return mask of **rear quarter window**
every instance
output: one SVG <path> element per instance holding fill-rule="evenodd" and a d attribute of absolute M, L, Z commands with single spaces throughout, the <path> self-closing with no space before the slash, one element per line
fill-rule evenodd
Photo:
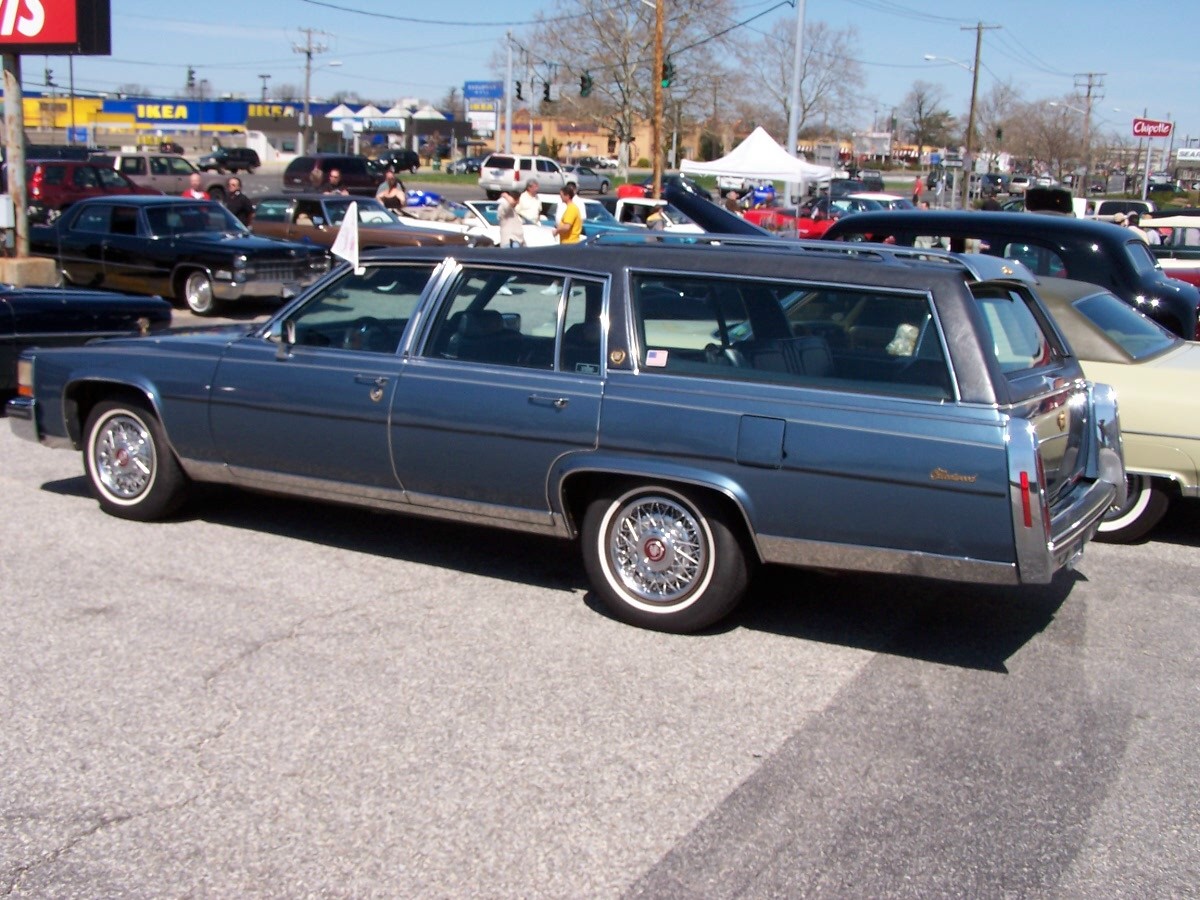
<path fill-rule="evenodd" d="M 514 161 L 512 156 L 506 156 L 492 155 L 482 164 L 486 168 L 491 168 L 510 169 L 514 167 Z"/>
<path fill-rule="evenodd" d="M 972 288 L 987 331 L 991 339 L 993 353 L 1002 371 L 1007 375 L 1047 366 L 1058 366 L 1064 358 L 1038 315 L 1033 311 L 1033 301 L 1020 291 L 996 285 L 977 285 Z"/>

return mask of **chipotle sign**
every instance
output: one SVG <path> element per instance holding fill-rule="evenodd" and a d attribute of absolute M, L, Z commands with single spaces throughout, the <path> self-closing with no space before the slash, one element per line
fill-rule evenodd
<path fill-rule="evenodd" d="M 19 54 L 108 54 L 111 46 L 109 0 L 5 0 L 0 0 L 0 52 Z"/>
<path fill-rule="evenodd" d="M 1132 134 L 1136 137 L 1149 139 L 1156 138 L 1165 138 L 1171 135 L 1173 128 L 1173 123 L 1167 121 L 1153 120 L 1142 118 L 1134 118 L 1133 123 Z"/>

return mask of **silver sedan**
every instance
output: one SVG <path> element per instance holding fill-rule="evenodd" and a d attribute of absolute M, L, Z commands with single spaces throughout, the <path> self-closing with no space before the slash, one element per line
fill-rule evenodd
<path fill-rule="evenodd" d="M 575 184 L 578 192 L 592 192 L 603 194 L 608 192 L 610 185 L 608 178 L 588 167 L 567 165 L 563 169 L 567 181 Z"/>

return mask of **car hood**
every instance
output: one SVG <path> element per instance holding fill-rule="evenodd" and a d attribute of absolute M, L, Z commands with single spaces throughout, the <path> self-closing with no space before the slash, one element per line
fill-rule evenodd
<path fill-rule="evenodd" d="M 761 237 L 775 237 L 771 233 L 732 213 L 720 206 L 674 184 L 669 184 L 664 187 L 663 197 L 686 215 L 702 229 L 712 233 L 737 234 Z"/>
<path fill-rule="evenodd" d="M 235 252 L 252 253 L 259 257 L 301 257 L 314 251 L 313 246 L 292 241 L 284 241 L 252 235 L 245 235 L 232 232 L 193 232 L 176 235 L 174 239 L 177 243 L 199 247 L 217 247 Z"/>

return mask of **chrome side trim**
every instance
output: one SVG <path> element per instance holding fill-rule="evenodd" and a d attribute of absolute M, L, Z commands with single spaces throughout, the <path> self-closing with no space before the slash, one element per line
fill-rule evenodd
<path fill-rule="evenodd" d="M 189 461 L 184 466 L 187 473 L 204 472 L 203 480 L 217 480 L 226 481 L 252 490 L 376 509 L 566 538 L 571 536 L 560 514 L 424 494 L 407 494 L 398 487 L 394 490 L 256 470 L 229 470 L 229 477 L 219 476 L 218 470 L 226 467 Z"/>
<path fill-rule="evenodd" d="M 793 566 L 906 575 L 980 584 L 1013 585 L 1020 583 L 1020 575 L 1015 564 L 887 548 L 867 547 L 766 535 L 760 535 L 757 540 L 765 561 Z"/>

